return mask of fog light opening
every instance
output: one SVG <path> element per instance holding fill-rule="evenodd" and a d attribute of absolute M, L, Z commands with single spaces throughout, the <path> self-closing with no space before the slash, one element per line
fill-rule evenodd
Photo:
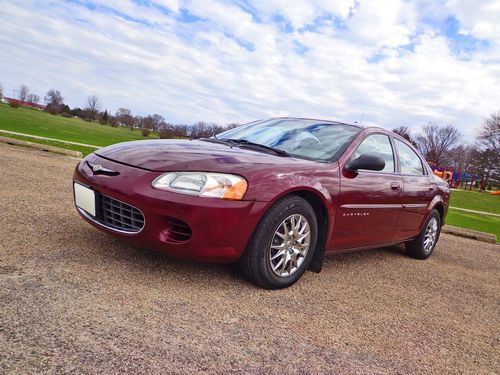
<path fill-rule="evenodd" d="M 189 225 L 183 221 L 178 219 L 172 218 L 168 218 L 166 221 L 166 225 L 162 232 L 165 242 L 172 243 L 176 244 L 188 241 L 192 235 L 192 231 Z"/>

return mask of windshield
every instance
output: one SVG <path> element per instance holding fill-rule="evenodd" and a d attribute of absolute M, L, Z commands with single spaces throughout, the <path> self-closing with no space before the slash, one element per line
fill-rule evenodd
<path fill-rule="evenodd" d="M 243 140 L 275 148 L 286 152 L 291 156 L 302 158 L 325 161 L 336 160 L 349 142 L 361 129 L 355 126 L 332 122 L 304 119 L 271 119 L 262 121 L 254 122 L 218 134 L 216 138 L 222 140 Z"/>

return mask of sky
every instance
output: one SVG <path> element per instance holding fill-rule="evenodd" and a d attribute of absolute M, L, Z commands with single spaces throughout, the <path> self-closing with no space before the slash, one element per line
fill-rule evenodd
<path fill-rule="evenodd" d="M 50 88 L 59 89 L 70 107 L 84 107 L 88 95 L 98 95 L 103 108 L 113 113 L 121 106 L 141 115 L 159 113 L 172 123 L 214 122 L 219 124 L 240 123 L 275 116 L 295 116 L 338 120 L 392 128 L 406 126 L 415 131 L 430 122 L 442 125 L 454 124 L 469 138 L 474 137 L 485 118 L 500 108 L 500 0 L 428 0 L 416 1 L 390 0 L 254 0 L 106 0 L 12 1 L 0 0 L 0 82 L 7 97 L 23 83 L 42 97 Z"/>

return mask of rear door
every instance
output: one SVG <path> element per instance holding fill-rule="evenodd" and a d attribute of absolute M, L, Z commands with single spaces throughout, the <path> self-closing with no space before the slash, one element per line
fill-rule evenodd
<path fill-rule="evenodd" d="M 394 234 L 394 241 L 404 240 L 416 236 L 419 232 L 420 227 L 428 212 L 429 206 L 435 194 L 436 186 L 433 181 L 433 177 L 428 173 L 428 169 L 424 167 L 423 161 L 417 153 L 408 145 L 397 138 L 393 138 L 401 176 L 403 180 L 402 191 L 403 200 L 402 198 L 403 207 L 396 226 Z"/>
<path fill-rule="evenodd" d="M 386 164 L 383 171 L 371 171 L 359 170 L 357 174 L 341 172 L 340 185 L 339 210 L 338 210 L 331 242 L 336 249 L 343 249 L 361 247 L 387 243 L 391 242 L 395 226 L 402 207 L 401 200 L 402 177 L 396 173 L 394 152 L 388 135 L 381 133 L 371 133 L 363 140 L 348 159 L 346 163 L 364 154 L 376 155 L 382 157 Z"/>

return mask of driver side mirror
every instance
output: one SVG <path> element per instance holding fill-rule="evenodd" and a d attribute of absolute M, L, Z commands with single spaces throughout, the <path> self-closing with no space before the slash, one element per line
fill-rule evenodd
<path fill-rule="evenodd" d="M 364 154 L 346 164 L 346 168 L 348 171 L 355 172 L 360 169 L 366 170 L 379 171 L 383 170 L 385 167 L 385 161 L 381 157 L 374 155 Z"/>

